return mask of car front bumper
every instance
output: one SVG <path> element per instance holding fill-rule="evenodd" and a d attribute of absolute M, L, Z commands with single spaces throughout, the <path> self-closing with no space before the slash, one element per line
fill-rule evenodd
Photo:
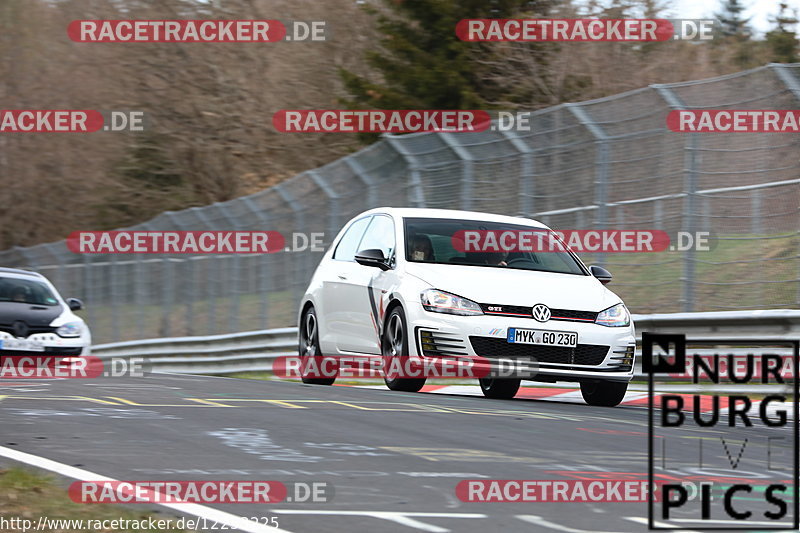
<path fill-rule="evenodd" d="M 516 368 L 519 376 L 525 379 L 545 381 L 581 381 L 602 380 L 627 382 L 633 378 L 636 343 L 633 324 L 627 327 L 608 327 L 589 322 L 553 320 L 542 323 L 530 318 L 508 317 L 484 315 L 472 316 L 460 316 L 425 311 L 419 303 L 406 310 L 413 356 L 424 359 L 436 358 L 449 361 L 478 361 L 491 367 L 492 375 L 497 375 L 494 370 Z M 578 346 L 573 348 L 507 343 L 507 328 L 534 329 L 561 332 L 573 332 L 578 334 Z"/>

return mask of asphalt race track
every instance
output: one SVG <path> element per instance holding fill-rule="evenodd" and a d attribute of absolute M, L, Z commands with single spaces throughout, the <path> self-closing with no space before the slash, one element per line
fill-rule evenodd
<path fill-rule="evenodd" d="M 293 532 L 435 532 L 534 531 L 595 532 L 646 531 L 647 503 L 530 503 L 462 502 L 456 497 L 455 486 L 462 479 L 527 479 L 531 480 L 628 478 L 647 480 L 648 422 L 646 403 L 601 409 L 583 404 L 522 398 L 506 401 L 463 395 L 394 392 L 372 388 L 310 386 L 297 383 L 149 373 L 146 377 L 85 380 L 0 380 L 0 465 L 11 465 L 13 452 L 21 452 L 119 480 L 228 480 L 325 481 L 333 486 L 334 498 L 328 503 L 283 502 L 273 505 L 209 505 L 237 516 L 278 517 L 281 530 Z M 671 448 L 668 455 L 675 463 L 696 461 L 696 448 L 688 445 Z M 747 472 L 750 454 L 743 454 L 740 469 Z M 687 442 L 697 442 L 698 434 L 686 429 Z M 151 506 L 162 513 L 180 515 L 172 510 Z M 687 476 L 687 470 L 676 470 L 676 476 Z M 709 447 L 708 458 L 719 454 Z"/>

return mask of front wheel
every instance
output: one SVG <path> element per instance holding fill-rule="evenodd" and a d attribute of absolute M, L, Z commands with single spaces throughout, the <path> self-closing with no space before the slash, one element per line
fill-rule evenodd
<path fill-rule="evenodd" d="M 306 384 L 331 385 L 335 382 L 336 376 L 330 377 L 310 377 L 313 376 L 320 376 L 326 367 L 322 352 L 320 348 L 318 321 L 314 308 L 310 307 L 304 314 L 300 325 L 299 346 L 301 381 Z"/>
<path fill-rule="evenodd" d="M 398 306 L 393 309 L 387 318 L 381 341 L 381 350 L 384 363 L 384 380 L 388 388 L 395 391 L 418 392 L 425 384 L 426 378 L 405 378 L 394 375 L 398 372 L 394 367 L 399 367 L 401 376 L 404 371 L 408 372 L 410 368 L 409 361 L 408 335 L 406 322 L 402 308 Z"/>
<path fill-rule="evenodd" d="M 627 382 L 597 381 L 593 382 L 581 382 L 581 392 L 584 399 L 588 405 L 597 406 L 613 407 L 618 405 L 623 399 L 626 393 L 628 386 Z"/>
<path fill-rule="evenodd" d="M 482 391 L 485 397 L 493 399 L 510 399 L 514 397 L 518 391 L 521 383 L 521 379 L 480 378 L 479 383 Z"/>

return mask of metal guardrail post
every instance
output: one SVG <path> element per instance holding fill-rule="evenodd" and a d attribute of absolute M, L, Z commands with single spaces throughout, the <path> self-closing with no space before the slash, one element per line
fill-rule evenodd
<path fill-rule="evenodd" d="M 608 198 L 609 164 L 609 137 L 602 128 L 591 117 L 585 109 L 578 104 L 563 104 L 591 134 L 595 140 L 596 149 L 595 190 L 595 203 L 597 210 L 595 225 L 601 230 L 606 229 L 608 225 Z M 597 254 L 597 263 L 603 267 L 606 262 L 606 254 L 602 252 Z"/>

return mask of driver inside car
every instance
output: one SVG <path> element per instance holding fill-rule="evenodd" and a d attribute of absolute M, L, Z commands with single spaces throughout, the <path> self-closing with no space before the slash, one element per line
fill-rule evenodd
<path fill-rule="evenodd" d="M 426 235 L 415 235 L 411 240 L 411 259 L 414 261 L 433 261 L 434 259 L 433 247 L 430 238 Z"/>

